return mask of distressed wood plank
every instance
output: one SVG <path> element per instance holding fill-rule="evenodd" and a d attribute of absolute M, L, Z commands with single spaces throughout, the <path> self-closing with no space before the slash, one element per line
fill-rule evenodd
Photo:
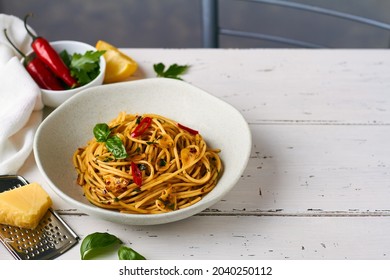
<path fill-rule="evenodd" d="M 163 62 L 167 65 L 172 63 L 187 64 L 192 66 L 183 78 L 188 82 L 203 89 L 235 106 L 246 118 L 249 122 L 276 121 L 318 121 L 330 123 L 390 124 L 389 96 L 390 80 L 387 75 L 390 71 L 390 50 L 356 50 L 346 49 L 342 50 L 262 49 L 229 49 L 225 50 L 205 49 L 198 50 L 188 49 L 177 50 L 173 49 L 125 49 L 124 51 L 140 62 L 141 70 L 131 79 L 138 79 L 148 77 L 154 77 L 153 63 Z"/>
<path fill-rule="evenodd" d="M 375 212 L 384 210 L 388 212 L 390 208 L 390 182 L 389 178 L 390 154 L 390 147 L 386 144 L 390 139 L 390 126 L 329 126 L 251 125 L 254 145 L 249 163 L 239 182 L 231 192 L 218 204 L 214 208 L 218 210 L 231 211 L 235 209 L 250 211 L 272 211 L 280 210 L 282 214 L 303 213 L 315 209 L 328 211 Z"/>
<path fill-rule="evenodd" d="M 368 259 L 378 260 L 390 258 L 390 244 L 388 240 L 388 230 L 390 226 L 390 217 L 382 218 L 354 217 L 350 218 L 338 217 L 305 218 L 301 217 L 202 217 L 196 216 L 182 221 L 164 225 L 152 226 L 123 226 L 104 221 L 91 219 L 86 216 L 63 216 L 68 224 L 75 229 L 81 238 L 95 231 L 108 232 L 117 236 L 128 246 L 136 250 L 147 258 L 152 260 L 175 259 L 189 260 L 194 259 L 253 259 L 257 260 L 266 259 L 347 259 L 351 260 Z M 57 259 L 80 259 L 79 244 Z M 0 259 L 12 259 L 4 248 L 0 246 Z M 117 259 L 116 252 L 102 255 L 102 259 Z"/>

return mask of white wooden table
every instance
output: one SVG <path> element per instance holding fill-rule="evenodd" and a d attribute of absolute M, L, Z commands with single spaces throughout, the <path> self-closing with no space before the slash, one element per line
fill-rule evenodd
<path fill-rule="evenodd" d="M 162 62 L 168 65 L 174 63 L 191 65 L 190 70 L 183 76 L 184 80 L 205 90 L 236 107 L 248 121 L 253 135 L 253 145 L 249 163 L 236 187 L 217 204 L 196 216 L 174 223 L 155 226 L 127 226 L 100 220 L 86 215 L 68 205 L 52 192 L 36 167 L 32 154 L 19 173 L 29 180 L 41 183 L 48 191 L 54 202 L 54 208 L 81 238 L 93 232 L 108 232 L 117 236 L 148 259 L 245 259 L 249 260 L 312 259 L 390 259 L 390 50 L 357 50 L 219 49 L 123 49 L 139 63 L 140 69 L 132 79 L 154 78 L 153 64 Z M 80 259 L 79 244 L 58 259 Z M 4 247 L 0 245 L 0 259 L 13 259 Z M 117 258 L 109 255 L 105 258 Z"/>

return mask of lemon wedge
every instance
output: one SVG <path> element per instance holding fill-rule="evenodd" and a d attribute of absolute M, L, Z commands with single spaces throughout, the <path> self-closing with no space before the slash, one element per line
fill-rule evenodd
<path fill-rule="evenodd" d="M 106 70 L 105 74 L 104 83 L 109 83 L 120 82 L 125 80 L 133 74 L 138 68 L 138 64 L 133 59 L 122 52 L 114 46 L 100 39 L 96 44 L 96 49 L 100 51 L 101 50 L 105 50 L 104 57 L 106 61 Z"/>

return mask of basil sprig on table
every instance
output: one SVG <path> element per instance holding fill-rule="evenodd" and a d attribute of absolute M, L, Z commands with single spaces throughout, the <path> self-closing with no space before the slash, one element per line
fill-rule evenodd
<path fill-rule="evenodd" d="M 95 258 L 100 254 L 114 248 L 115 245 L 122 244 L 122 241 L 117 237 L 111 234 L 104 232 L 96 232 L 86 236 L 83 240 L 80 249 L 81 259 L 84 260 Z M 118 260 L 146 260 L 146 258 L 131 248 L 121 245 L 118 251 Z"/>
<path fill-rule="evenodd" d="M 80 247 L 81 259 L 84 260 L 90 259 L 94 257 L 109 247 L 110 247 L 116 244 L 120 244 L 122 243 L 120 239 L 119 240 L 116 236 L 106 233 L 97 232 L 87 236 L 84 238 Z"/>
<path fill-rule="evenodd" d="M 93 132 L 95 137 L 98 142 L 105 142 L 107 148 L 113 155 L 116 159 L 122 159 L 127 157 L 128 156 L 124 145 L 121 139 L 116 135 L 111 135 L 111 131 L 109 127 L 106 123 L 99 123 L 94 126 Z"/>

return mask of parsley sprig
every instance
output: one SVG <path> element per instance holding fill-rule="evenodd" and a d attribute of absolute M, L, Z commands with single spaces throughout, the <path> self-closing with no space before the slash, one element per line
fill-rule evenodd
<path fill-rule="evenodd" d="M 153 64 L 154 70 L 157 74 L 157 77 L 171 78 L 181 80 L 183 79 L 179 76 L 185 73 L 188 70 L 189 66 L 190 65 L 181 65 L 175 64 L 177 63 L 170 65 L 166 70 L 166 67 L 163 63 Z"/>
<path fill-rule="evenodd" d="M 62 59 L 69 68 L 73 77 L 76 78 L 80 86 L 87 84 L 93 80 L 99 75 L 100 71 L 100 67 L 99 62 L 100 58 L 106 51 L 87 51 L 83 54 L 75 53 L 71 55 L 65 50 L 60 53 Z"/>

